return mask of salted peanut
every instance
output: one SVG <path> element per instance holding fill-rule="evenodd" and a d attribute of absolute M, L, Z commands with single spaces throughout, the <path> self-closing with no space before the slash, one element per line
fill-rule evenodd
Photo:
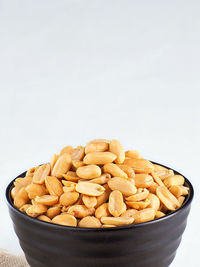
<path fill-rule="evenodd" d="M 188 193 L 189 188 L 188 188 L 184 186 L 176 185 L 174 185 L 170 187 L 169 190 L 176 198 L 180 197 L 182 195 L 187 195 Z"/>
<path fill-rule="evenodd" d="M 30 204 L 26 204 L 24 205 L 19 209 L 21 212 L 26 213 L 26 210 L 31 206 L 33 205 Z"/>
<path fill-rule="evenodd" d="M 166 214 L 160 211 L 156 210 L 155 216 L 155 220 L 156 219 L 166 216 L 164 215 Z"/>
<path fill-rule="evenodd" d="M 71 192 L 75 192 L 75 187 L 71 186 L 65 187 L 67 186 L 63 186 L 63 191 L 64 193 Z"/>
<path fill-rule="evenodd" d="M 87 182 L 81 182 L 76 185 L 76 191 L 85 195 L 92 196 L 99 196 L 103 194 L 105 190 L 106 189 L 102 186 L 101 185 Z"/>
<path fill-rule="evenodd" d="M 83 160 L 84 163 L 87 164 L 97 164 L 101 165 L 113 162 L 117 157 L 116 155 L 110 152 L 93 152 L 86 154 L 86 155 Z"/>
<path fill-rule="evenodd" d="M 150 173 L 154 170 L 154 166 L 153 165 L 150 161 L 143 159 L 139 159 L 127 158 L 126 160 L 125 158 L 124 164 L 129 166 L 132 167 L 135 173 Z"/>
<path fill-rule="evenodd" d="M 108 208 L 108 203 L 105 203 L 101 205 L 96 209 L 95 214 L 96 218 L 100 219 L 102 217 L 109 217 L 111 215 Z"/>
<path fill-rule="evenodd" d="M 20 188 L 25 187 L 30 184 L 31 184 L 32 180 L 32 177 L 31 176 L 28 176 L 24 177 L 20 177 L 16 179 L 15 178 L 14 185 L 16 189 L 16 191 L 19 191 Z"/>
<path fill-rule="evenodd" d="M 58 155 L 57 154 L 53 154 L 53 155 L 50 162 L 51 171 L 52 173 L 53 167 L 54 167 L 56 162 L 58 159 Z"/>
<path fill-rule="evenodd" d="M 20 188 L 16 195 L 14 199 L 14 206 L 18 208 L 19 209 L 26 204 L 27 204 L 28 200 L 29 202 L 28 194 L 23 186 L 22 188 Z"/>
<path fill-rule="evenodd" d="M 160 200 L 165 206 L 168 210 L 172 210 L 173 211 L 180 207 L 179 201 L 177 199 L 165 186 L 158 186 L 156 190 L 156 193 Z"/>
<path fill-rule="evenodd" d="M 77 176 L 76 172 L 70 171 L 69 171 L 65 174 L 63 174 L 63 177 L 67 180 L 73 182 L 79 182 L 77 181 L 81 178 Z"/>
<path fill-rule="evenodd" d="M 152 209 L 158 210 L 160 206 L 160 200 L 159 199 L 155 194 L 149 193 L 148 198 L 148 199 L 150 202 L 151 203 L 147 206 L 150 208 L 154 208 Z"/>
<path fill-rule="evenodd" d="M 27 176 L 33 177 L 35 171 L 35 167 L 30 168 L 26 173 L 26 177 Z"/>
<path fill-rule="evenodd" d="M 107 173 L 105 173 L 103 174 L 97 178 L 92 179 L 90 180 L 86 180 L 87 182 L 94 183 L 102 185 L 108 182 L 108 181 L 111 177 L 111 175 Z M 82 181 L 84 181 L 83 179 Z"/>
<path fill-rule="evenodd" d="M 67 226 L 75 226 L 73 227 L 77 226 L 77 222 L 76 218 L 72 215 L 68 214 L 62 214 L 58 215 L 52 219 L 52 221 L 53 223 L 62 225 Z"/>
<path fill-rule="evenodd" d="M 122 213 L 120 217 L 123 217 L 128 218 L 132 217 L 137 213 L 135 212 L 139 212 L 135 209 L 128 209 L 130 210 L 126 210 L 126 211 Z"/>
<path fill-rule="evenodd" d="M 61 210 L 61 207 L 59 205 L 55 205 L 55 206 L 48 208 L 48 209 L 46 213 L 47 216 L 51 219 L 59 214 Z"/>
<path fill-rule="evenodd" d="M 84 205 L 74 205 L 72 206 L 68 209 L 68 213 L 76 217 L 77 218 L 83 218 L 87 216 L 93 215 L 95 212 L 95 208 L 88 208 Z"/>
<path fill-rule="evenodd" d="M 50 206 L 57 204 L 58 200 L 58 196 L 48 195 L 45 195 L 41 196 L 36 196 L 35 201 L 36 203 L 45 205 Z"/>
<path fill-rule="evenodd" d="M 64 155 L 62 154 L 67 153 L 71 155 L 73 151 L 74 150 L 72 146 L 67 146 L 62 149 L 61 150 L 59 154 L 59 156 Z"/>
<path fill-rule="evenodd" d="M 78 146 L 77 148 L 73 150 L 72 155 L 72 160 L 77 160 L 82 161 L 83 158 L 85 154 L 85 150 L 83 146 Z"/>
<path fill-rule="evenodd" d="M 75 192 L 66 192 L 68 193 L 63 193 L 60 197 L 60 204 L 64 206 L 68 206 L 72 205 L 77 201 L 79 197 L 79 193 Z"/>
<path fill-rule="evenodd" d="M 158 185 L 163 186 L 164 186 L 164 184 L 158 175 L 154 172 L 151 173 L 151 174 L 154 180 Z"/>
<path fill-rule="evenodd" d="M 155 210 L 151 208 L 147 208 L 142 210 L 141 210 L 136 213 L 133 215 L 134 219 L 134 223 L 136 224 L 138 223 L 142 223 L 153 220 L 155 217 Z"/>
<path fill-rule="evenodd" d="M 78 168 L 76 172 L 77 176 L 79 176 L 81 178 L 87 179 L 91 179 L 99 177 L 101 174 L 101 168 L 99 166 L 95 165 L 86 165 L 88 166 L 83 166 Z"/>
<path fill-rule="evenodd" d="M 53 175 L 51 176 L 54 176 L 58 178 L 62 178 L 64 173 L 65 175 L 69 170 L 71 168 L 72 162 L 71 156 L 70 154 L 64 153 L 63 155 L 59 156 L 59 157 L 56 162 L 54 166 L 51 174 Z"/>
<path fill-rule="evenodd" d="M 51 223 L 51 219 L 48 217 L 44 215 L 41 215 L 37 217 L 37 219 L 47 222 Z"/>
<path fill-rule="evenodd" d="M 27 191 L 29 199 L 33 199 L 37 196 L 41 196 L 46 194 L 47 192 L 47 191 L 44 185 L 38 184 L 37 184 L 31 183 L 33 184 L 28 184 L 30 185 L 26 186 L 25 190 Z"/>
<path fill-rule="evenodd" d="M 82 219 L 80 221 L 78 225 L 80 227 L 94 228 L 98 228 L 101 227 L 102 224 L 101 223 L 99 219 L 93 216 L 87 216 Z"/>
<path fill-rule="evenodd" d="M 33 179 L 33 183 L 39 184 L 43 184 L 45 180 L 45 178 L 49 175 L 51 170 L 50 165 L 51 164 L 45 164 L 41 166 L 37 169 L 38 170 L 34 172 Z"/>
<path fill-rule="evenodd" d="M 129 158 L 140 159 L 141 157 L 140 153 L 136 150 L 129 150 L 125 152 L 125 156 Z"/>
<path fill-rule="evenodd" d="M 89 141 L 87 145 L 93 143 L 108 143 L 109 145 L 110 141 L 111 140 L 105 139 L 93 139 L 95 140 L 91 140 L 90 143 Z"/>
<path fill-rule="evenodd" d="M 82 161 L 76 160 L 72 160 L 72 166 L 76 169 L 80 167 L 85 166 L 84 162 Z"/>
<path fill-rule="evenodd" d="M 115 217 L 119 217 L 123 212 L 123 208 L 124 208 L 123 204 L 124 204 L 123 200 L 123 196 L 121 192 L 117 190 L 113 191 L 112 191 L 109 197 L 108 207 L 110 214 L 111 214 Z"/>
<path fill-rule="evenodd" d="M 125 196 L 130 196 L 136 193 L 137 192 L 137 188 L 135 187 L 134 183 L 129 181 L 126 179 L 119 177 L 113 177 L 115 178 L 111 178 L 108 182 L 108 186 L 109 186 L 111 190 L 118 190 Z"/>
<path fill-rule="evenodd" d="M 31 205 L 26 211 L 27 215 L 28 215 L 35 218 L 36 217 L 37 217 L 42 214 L 46 212 L 47 211 L 47 207 L 45 205 L 39 204 L 33 204 L 35 205 Z"/>
<path fill-rule="evenodd" d="M 138 201 L 132 202 L 126 201 L 127 206 L 131 208 L 139 210 L 147 208 L 150 204 L 151 203 L 149 199 L 148 198 L 143 201 Z"/>
<path fill-rule="evenodd" d="M 145 174 L 136 174 L 134 178 L 135 183 L 136 187 L 145 188 L 146 188 L 150 187 L 153 181 L 153 179 L 151 175 Z"/>
<path fill-rule="evenodd" d="M 174 175 L 174 171 L 166 168 L 162 166 L 156 164 L 152 164 L 154 165 L 154 171 L 160 178 L 162 180 L 170 176 Z"/>
<path fill-rule="evenodd" d="M 169 187 L 175 185 L 183 185 L 184 183 L 184 177 L 180 175 L 172 175 L 174 176 L 170 176 L 164 179 L 163 181 L 165 186 Z"/>
<path fill-rule="evenodd" d="M 120 167 L 113 163 L 109 163 L 105 164 L 103 168 L 104 172 L 110 173 L 112 176 L 121 177 L 127 179 L 128 177 L 128 176 Z"/>
<path fill-rule="evenodd" d="M 97 202 L 97 198 L 93 196 L 91 196 L 83 195 L 82 198 L 82 200 L 84 204 L 87 208 L 92 208 L 96 206 Z"/>
<path fill-rule="evenodd" d="M 116 157 L 115 161 L 117 164 L 122 164 L 124 162 L 125 158 L 125 153 L 123 148 L 121 144 L 118 140 L 113 140 L 115 139 L 111 140 L 110 145 L 109 143 L 109 148 L 110 152 L 114 153 L 113 154 L 117 155 L 117 159 Z"/>
<path fill-rule="evenodd" d="M 108 200 L 109 196 L 111 191 L 108 185 L 109 184 L 106 184 L 102 186 L 105 188 L 105 189 L 104 193 L 101 195 L 97 197 L 97 203 L 95 207 L 96 208 L 97 208 Z"/>
<path fill-rule="evenodd" d="M 155 182 L 152 182 L 151 186 L 149 187 L 148 188 L 149 192 L 155 194 L 156 194 L 156 190 L 159 185 Z"/>
<path fill-rule="evenodd" d="M 178 196 L 178 201 L 180 205 L 180 207 L 183 203 L 185 199 L 185 197 L 184 196 L 180 196 L 179 198 Z"/>
<path fill-rule="evenodd" d="M 105 224 L 101 226 L 103 227 L 101 228 L 109 228 L 116 227 L 116 225 L 113 225 Z"/>
<path fill-rule="evenodd" d="M 141 201 L 145 199 L 146 199 L 149 194 L 149 191 L 145 188 L 138 188 L 136 193 L 133 195 L 126 198 L 126 201 L 129 201 L 133 202 L 137 201 Z"/>
<path fill-rule="evenodd" d="M 104 152 L 108 150 L 109 148 L 109 144 L 105 142 L 100 142 L 98 143 L 88 143 L 85 148 L 85 154 L 87 154 L 93 152 Z"/>
<path fill-rule="evenodd" d="M 134 170 L 129 166 L 124 164 L 117 164 L 118 167 L 128 175 L 128 178 L 134 178 L 135 174 Z"/>
<path fill-rule="evenodd" d="M 133 223 L 134 222 L 134 218 L 130 217 L 129 218 L 127 217 L 102 217 L 101 220 L 102 223 L 105 224 L 119 226 L 128 225 Z"/>
<path fill-rule="evenodd" d="M 63 193 L 62 183 L 59 180 L 59 179 L 53 176 L 47 176 L 45 180 L 45 184 L 48 191 L 50 195 L 59 196 L 61 196 Z"/>

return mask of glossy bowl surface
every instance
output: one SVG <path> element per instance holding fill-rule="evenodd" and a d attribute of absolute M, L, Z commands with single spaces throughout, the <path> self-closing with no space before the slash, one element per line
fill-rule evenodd
<path fill-rule="evenodd" d="M 17 177 L 7 186 L 6 195 L 10 215 L 12 219 L 15 231 L 19 239 L 20 244 L 31 267 L 125 267 L 168 267 L 173 260 L 185 229 L 193 197 L 193 188 L 189 180 L 185 178 L 185 185 L 190 188 L 189 194 L 186 198 L 182 207 L 176 211 L 162 218 L 140 224 L 111 228 L 88 228 L 70 227 L 53 224 L 41 221 L 30 217 L 24 214 L 14 207 L 10 193 L 13 186 L 13 182 Z M 25 176 L 25 172 L 17 176 L 20 177 Z M 181 174 L 176 171 L 174 170 L 175 174 Z M 167 167 L 158 163 L 156 163 L 162 166 Z"/>

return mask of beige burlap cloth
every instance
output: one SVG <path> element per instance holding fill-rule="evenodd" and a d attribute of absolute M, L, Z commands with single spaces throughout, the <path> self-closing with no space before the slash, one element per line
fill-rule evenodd
<path fill-rule="evenodd" d="M 10 254 L 3 250 L 0 250 L 0 267 L 30 267 L 27 262 L 24 256 L 24 255 L 17 256 Z"/>

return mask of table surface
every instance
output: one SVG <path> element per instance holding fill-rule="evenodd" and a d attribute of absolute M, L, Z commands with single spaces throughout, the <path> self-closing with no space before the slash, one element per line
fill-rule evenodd
<path fill-rule="evenodd" d="M 77 1 L 9 1 L 1 0 L 0 5 L 0 103 L 1 125 L 0 138 L 1 142 L 0 165 L 0 208 L 1 212 L 0 229 L 0 246 L 15 254 L 20 254 L 21 250 L 13 229 L 6 206 L 4 194 L 5 188 L 11 179 L 32 166 L 48 161 L 53 153 L 57 152 L 64 146 L 70 144 L 74 145 L 85 144 L 89 139 L 100 138 L 119 139 L 126 149 L 138 149 L 144 157 L 169 166 L 181 172 L 194 184 L 195 196 L 185 232 L 172 267 L 187 266 L 198 267 L 199 248 L 200 190 L 199 186 L 200 116 L 200 80 L 199 76 L 200 58 L 200 32 L 199 1 L 113 1 Z"/>

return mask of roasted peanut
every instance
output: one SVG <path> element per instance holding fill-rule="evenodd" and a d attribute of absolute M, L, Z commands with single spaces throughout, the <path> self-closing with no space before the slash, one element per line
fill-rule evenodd
<path fill-rule="evenodd" d="M 64 173 L 65 175 L 69 170 L 72 164 L 72 159 L 70 154 L 65 153 L 60 156 L 59 157 L 56 162 L 53 168 L 52 172 L 52 176 L 54 176 L 58 178 L 62 178 Z"/>
<path fill-rule="evenodd" d="M 45 184 L 48 191 L 50 195 L 59 196 L 61 196 L 63 193 L 62 183 L 55 177 L 53 176 L 47 176 L 45 179 Z"/>
<path fill-rule="evenodd" d="M 79 197 L 79 193 L 75 192 L 65 192 L 67 193 L 63 193 L 60 197 L 60 204 L 64 206 L 68 206 L 72 205 L 77 201 Z"/>
<path fill-rule="evenodd" d="M 141 210 L 136 213 L 133 215 L 134 221 L 134 223 L 143 223 L 154 219 L 155 217 L 155 210 L 151 208 L 147 208 L 142 210 Z"/>
<path fill-rule="evenodd" d="M 105 224 L 101 226 L 103 227 L 101 228 L 109 228 L 116 227 L 116 225 L 113 225 Z"/>
<path fill-rule="evenodd" d="M 184 183 L 184 177 L 180 175 L 172 175 L 174 176 L 170 176 L 164 179 L 163 181 L 165 186 L 170 187 L 170 186 L 179 185 L 183 185 Z"/>
<path fill-rule="evenodd" d="M 64 155 L 62 154 L 66 153 L 71 155 L 73 151 L 73 147 L 71 146 L 67 146 L 62 149 L 61 150 L 59 156 Z"/>
<path fill-rule="evenodd" d="M 56 162 L 58 159 L 58 155 L 56 154 L 54 154 L 51 159 L 50 163 L 51 171 L 52 173 L 53 167 L 54 167 Z"/>
<path fill-rule="evenodd" d="M 56 205 L 51 207 L 47 210 L 46 215 L 51 219 L 60 213 L 61 209 L 60 206 Z"/>
<path fill-rule="evenodd" d="M 127 218 L 132 217 L 137 213 L 135 212 L 139 212 L 135 209 L 128 209 L 130 210 L 126 210 L 126 211 L 122 213 L 120 217 L 126 217 Z"/>
<path fill-rule="evenodd" d="M 46 212 L 47 211 L 47 207 L 45 205 L 41 204 L 33 204 L 35 205 L 31 205 L 26 211 L 27 215 L 31 216 L 32 217 L 37 217 L 42 214 Z"/>
<path fill-rule="evenodd" d="M 31 183 L 33 184 L 28 184 L 30 185 L 26 186 L 25 190 L 27 191 L 29 199 L 33 199 L 37 196 L 41 196 L 46 194 L 47 192 L 47 191 L 44 185 L 38 184 L 37 184 Z"/>
<path fill-rule="evenodd" d="M 109 173 L 113 176 L 120 177 L 127 179 L 128 177 L 128 176 L 120 167 L 113 163 L 108 163 L 106 164 L 105 164 L 103 168 L 105 170 L 103 171 Z"/>
<path fill-rule="evenodd" d="M 164 184 L 158 175 L 154 172 L 151 173 L 151 174 L 154 180 L 158 185 L 163 186 L 164 186 Z"/>
<path fill-rule="evenodd" d="M 111 177 L 111 175 L 106 173 L 104 174 L 103 174 L 97 178 L 96 178 L 89 180 L 85 180 L 91 183 L 94 183 L 102 185 L 108 182 L 108 181 Z"/>
<path fill-rule="evenodd" d="M 109 208 L 110 215 L 111 213 L 114 217 L 118 217 L 122 214 L 124 206 L 123 207 L 124 202 L 123 201 L 123 197 L 121 192 L 117 190 L 113 191 L 112 191 L 109 197 L 108 210 Z"/>
<path fill-rule="evenodd" d="M 61 214 L 59 215 L 58 215 L 52 219 L 52 222 L 58 224 L 66 226 L 75 226 L 73 227 L 77 226 L 77 222 L 76 218 L 72 215 L 68 214 Z"/>
<path fill-rule="evenodd" d="M 37 217 L 37 219 L 47 222 L 51 223 L 51 219 L 48 217 L 44 215 L 41 215 Z"/>
<path fill-rule="evenodd" d="M 103 194 L 97 197 L 97 203 L 95 207 L 96 208 L 97 208 L 108 200 L 110 193 L 111 190 L 110 189 L 108 185 L 106 183 L 103 187 L 105 188 L 105 190 Z"/>
<path fill-rule="evenodd" d="M 85 165 L 83 162 L 83 161 L 76 160 L 72 160 L 72 166 L 76 169 Z"/>
<path fill-rule="evenodd" d="M 108 182 L 108 186 L 109 186 L 111 190 L 118 190 L 125 196 L 130 196 L 136 193 L 137 190 L 134 184 L 134 183 L 120 177 L 113 177 L 115 178 L 111 178 Z"/>
<path fill-rule="evenodd" d="M 154 170 L 154 166 L 153 165 L 150 161 L 143 159 L 135 159 L 131 158 L 129 159 L 125 159 L 124 164 L 129 166 L 133 168 L 135 173 L 150 173 Z"/>
<path fill-rule="evenodd" d="M 138 201 L 132 202 L 126 201 L 127 206 L 131 208 L 139 210 L 147 208 L 150 204 L 151 203 L 149 199 L 146 199 L 142 201 Z"/>
<path fill-rule="evenodd" d="M 134 178 L 135 183 L 136 187 L 145 188 L 146 188 L 150 187 L 153 181 L 153 180 L 152 176 L 151 176 L 147 174 L 136 174 Z"/>
<path fill-rule="evenodd" d="M 150 193 L 148 196 L 148 201 L 149 199 L 150 203 L 148 206 L 150 208 L 154 208 L 152 209 L 158 210 L 160 206 L 160 201 L 158 197 L 154 194 Z"/>
<path fill-rule="evenodd" d="M 119 166 L 121 170 L 125 172 L 128 176 L 128 178 L 134 178 L 135 174 L 134 170 L 129 166 L 124 164 L 119 164 L 116 166 Z"/>
<path fill-rule="evenodd" d="M 149 194 L 149 191 L 145 188 L 139 188 L 135 194 L 126 198 L 126 201 L 134 202 L 135 201 L 141 201 L 145 199 L 146 199 Z"/>
<path fill-rule="evenodd" d="M 180 196 L 179 198 L 178 196 L 178 200 L 180 207 L 182 205 L 185 199 L 185 197 L 184 196 Z"/>
<path fill-rule="evenodd" d="M 188 188 L 184 186 L 176 185 L 174 185 L 170 187 L 169 190 L 176 198 L 180 197 L 182 195 L 187 195 L 188 193 Z"/>
<path fill-rule="evenodd" d="M 101 185 L 87 182 L 81 182 L 76 185 L 76 191 L 85 195 L 92 196 L 99 196 L 103 194 L 105 190 L 106 189 L 102 186 Z"/>
<path fill-rule="evenodd" d="M 96 217 L 92 216 L 87 216 L 82 219 L 80 221 L 78 225 L 80 227 L 96 228 L 101 227 L 101 222 Z"/>
<path fill-rule="evenodd" d="M 129 158 L 140 159 L 141 157 L 140 153 L 136 150 L 129 150 L 125 152 L 125 156 Z"/>
<path fill-rule="evenodd" d="M 87 208 L 92 208 L 96 206 L 97 202 L 97 198 L 95 196 L 91 196 L 83 195 L 82 198 L 83 203 L 84 203 Z"/>
<path fill-rule="evenodd" d="M 45 164 L 41 166 L 37 169 L 38 170 L 34 172 L 33 178 L 33 182 L 37 184 L 43 184 L 45 182 L 45 178 L 50 174 L 51 167 L 50 169 L 50 164 Z"/>
<path fill-rule="evenodd" d="M 108 208 L 108 203 L 105 203 L 103 204 L 97 208 L 95 212 L 95 216 L 99 219 L 102 217 L 109 217 L 111 215 Z"/>
<path fill-rule="evenodd" d="M 109 148 L 109 147 L 108 143 L 104 142 L 101 142 L 97 143 L 88 143 L 85 148 L 85 154 L 87 154 L 93 152 L 104 152 L 108 150 Z"/>
<path fill-rule="evenodd" d="M 22 188 L 20 188 L 16 195 L 14 199 L 14 203 L 15 207 L 17 207 L 19 209 L 26 204 L 27 204 L 28 200 L 29 202 L 28 194 L 23 186 Z"/>
<path fill-rule="evenodd" d="M 73 182 L 79 182 L 77 181 L 81 178 L 77 176 L 76 172 L 70 171 L 69 171 L 65 174 L 63 174 L 63 177 L 67 180 Z"/>
<path fill-rule="evenodd" d="M 76 172 L 77 176 L 81 177 L 79 178 L 89 179 L 96 178 L 100 176 L 101 174 L 101 170 L 99 166 L 95 165 L 90 165 L 86 166 L 83 166 L 78 168 Z"/>
<path fill-rule="evenodd" d="M 84 163 L 87 164 L 105 164 L 113 162 L 117 157 L 116 155 L 110 152 L 93 152 L 86 154 L 86 155 L 83 160 Z"/>
<path fill-rule="evenodd" d="M 35 202 L 39 204 L 43 204 L 49 206 L 55 205 L 58 201 L 58 196 L 48 195 L 44 195 L 42 196 L 36 196 L 35 201 Z"/>
<path fill-rule="evenodd" d="M 77 147 L 77 148 L 73 150 L 72 154 L 71 158 L 72 156 L 72 160 L 77 160 L 81 161 L 83 158 L 85 154 L 84 147 L 80 146 Z"/>
<path fill-rule="evenodd" d="M 74 205 L 72 206 L 68 209 L 68 213 L 73 215 L 77 218 L 83 218 L 87 216 L 93 215 L 95 212 L 95 208 L 88 208 L 84 205 Z"/>
<path fill-rule="evenodd" d="M 122 164 L 124 162 L 125 158 L 125 153 L 123 148 L 121 144 L 118 140 L 114 140 L 114 139 L 110 142 L 109 147 L 110 152 L 111 152 L 116 155 L 117 155 L 117 159 L 116 157 L 115 161 L 117 164 Z"/>
<path fill-rule="evenodd" d="M 157 210 L 155 214 L 155 218 L 157 219 L 165 216 L 165 213 L 162 212 Z"/>
<path fill-rule="evenodd" d="M 160 200 L 166 207 L 168 209 L 173 211 L 174 210 L 179 207 L 180 207 L 179 201 L 177 199 L 165 186 L 158 186 L 156 190 L 156 193 Z"/>
<path fill-rule="evenodd" d="M 152 182 L 151 186 L 149 187 L 148 188 L 149 192 L 154 193 L 152 194 L 156 194 L 156 190 L 159 185 L 155 182 Z"/>
<path fill-rule="evenodd" d="M 134 222 L 134 218 L 130 217 L 102 217 L 101 220 L 102 223 L 105 224 L 111 225 L 120 226 L 131 224 Z"/>
<path fill-rule="evenodd" d="M 96 143 L 108 143 L 109 145 L 110 141 L 106 139 L 95 139 L 91 141 L 87 144 Z"/>
<path fill-rule="evenodd" d="M 31 206 L 33 205 L 30 204 L 26 204 L 24 205 L 19 209 L 21 212 L 26 213 L 26 210 Z"/>

